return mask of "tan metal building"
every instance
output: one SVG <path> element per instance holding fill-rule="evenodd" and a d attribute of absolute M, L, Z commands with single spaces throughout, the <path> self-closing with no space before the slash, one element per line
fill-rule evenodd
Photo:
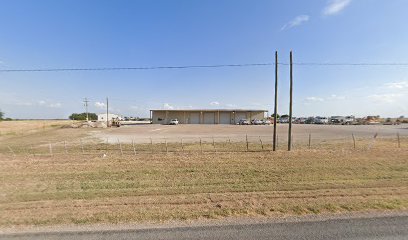
<path fill-rule="evenodd" d="M 256 119 L 261 120 L 265 118 L 265 114 L 268 110 L 256 110 L 234 109 L 202 109 L 194 110 L 188 109 L 190 110 L 150 110 L 151 119 L 153 124 L 168 124 L 171 119 L 177 119 L 180 124 L 234 124 L 238 123 L 241 119 L 252 120 Z"/>

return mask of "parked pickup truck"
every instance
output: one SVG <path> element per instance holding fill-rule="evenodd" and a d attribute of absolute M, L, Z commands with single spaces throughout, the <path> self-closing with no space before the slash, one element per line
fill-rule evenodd
<path fill-rule="evenodd" d="M 263 123 L 261 120 L 255 119 L 251 121 L 251 124 L 254 125 L 262 125 Z"/>
<path fill-rule="evenodd" d="M 179 123 L 180 122 L 176 119 L 171 119 L 169 123 L 169 125 L 178 125 Z"/>
<path fill-rule="evenodd" d="M 249 121 L 245 119 L 241 119 L 238 123 L 240 125 L 250 125 L 250 122 Z"/>

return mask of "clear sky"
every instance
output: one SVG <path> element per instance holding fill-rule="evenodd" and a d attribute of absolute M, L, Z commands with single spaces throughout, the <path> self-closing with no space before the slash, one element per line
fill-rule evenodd
<path fill-rule="evenodd" d="M 119 67 L 171 66 L 257 63 L 273 63 L 275 50 L 279 51 L 281 62 L 288 63 L 289 51 L 294 50 L 294 62 L 342 63 L 408 63 L 408 0 L 317 0 L 173 0 L 104 1 L 100 0 L 70 1 L 38 0 L 34 1 L 2 0 L 0 10 L 0 69 Z M 10 118 L 67 118 L 71 112 L 84 112 L 83 97 L 90 98 L 90 111 L 103 112 L 105 98 L 109 96 L 112 112 L 132 116 L 149 116 L 149 109 L 218 108 L 236 108 L 273 109 L 274 66 L 204 69 L 179 69 L 71 72 L 0 72 L 0 109 Z M 395 117 L 402 115 L 408 116 L 408 66 L 294 66 L 294 116 L 333 115 L 377 115 Z M 289 67 L 280 65 L 279 100 L 279 113 L 283 114 L 288 112 Z"/>

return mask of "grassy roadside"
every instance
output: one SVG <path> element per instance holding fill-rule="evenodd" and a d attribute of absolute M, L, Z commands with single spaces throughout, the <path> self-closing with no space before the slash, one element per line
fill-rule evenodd
<path fill-rule="evenodd" d="M 155 222 L 171 220 L 208 219 L 235 216 L 273 216 L 345 212 L 368 210 L 397 210 L 408 209 L 408 151 L 389 147 L 385 144 L 378 144 L 368 151 L 366 149 L 356 150 L 337 148 L 311 150 L 299 149 L 290 153 L 282 151 L 276 152 L 202 153 L 198 152 L 185 153 L 121 155 L 115 154 L 103 158 L 99 155 L 59 155 L 52 157 L 35 157 L 23 155 L 15 157 L 0 155 L 0 226 L 102 223 Z"/>

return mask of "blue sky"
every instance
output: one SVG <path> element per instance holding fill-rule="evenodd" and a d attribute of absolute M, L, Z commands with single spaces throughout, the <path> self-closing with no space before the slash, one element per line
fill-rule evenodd
<path fill-rule="evenodd" d="M 275 50 L 279 51 L 280 62 L 288 62 L 289 51 L 293 49 L 295 62 L 343 63 L 408 63 L 408 0 L 315 0 L 311 1 L 297 0 L 274 1 L 270 0 L 199 0 L 77 1 L 35 1 L 3 0 L 0 9 L 0 69 L 123 67 L 169 66 L 256 63 L 273 63 Z M 236 68 L 81 72 L 0 72 L 0 109 L 12 118 L 66 118 L 70 113 L 84 111 L 82 100 L 87 96 L 90 100 L 90 111 L 103 112 L 105 97 L 109 97 L 113 112 L 124 115 L 149 116 L 149 109 L 220 108 L 248 108 L 272 110 L 273 101 L 274 71 L 273 65 L 256 67 Z M 357 116 L 372 115 L 393 116 L 408 115 L 408 66 L 294 66 L 294 116 L 353 114 Z M 280 65 L 279 100 L 279 113 L 288 113 L 288 103 L 289 67 Z"/>

